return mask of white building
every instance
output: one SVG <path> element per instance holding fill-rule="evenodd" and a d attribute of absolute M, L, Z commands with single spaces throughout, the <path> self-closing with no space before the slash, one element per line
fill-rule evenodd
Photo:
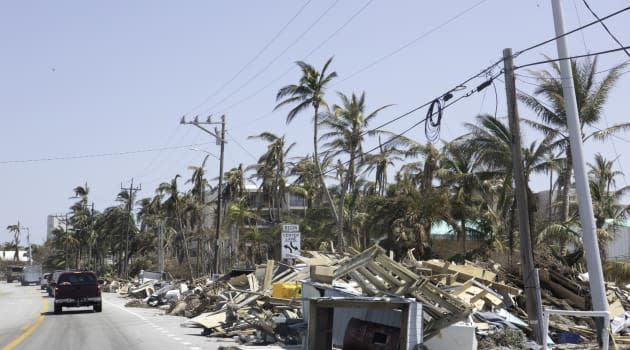
<path fill-rule="evenodd" d="M 47 229 L 46 240 L 49 240 L 53 238 L 53 232 L 56 228 L 61 227 L 62 227 L 63 223 L 62 217 L 59 215 L 48 215 L 47 218 Z"/>
<path fill-rule="evenodd" d="M 15 261 L 14 259 L 15 255 L 15 251 L 13 250 L 3 250 L 5 251 L 0 251 L 0 260 L 3 261 L 11 262 Z M 18 261 L 22 262 L 26 262 L 29 260 L 28 257 L 28 252 L 25 250 L 19 250 Z"/>

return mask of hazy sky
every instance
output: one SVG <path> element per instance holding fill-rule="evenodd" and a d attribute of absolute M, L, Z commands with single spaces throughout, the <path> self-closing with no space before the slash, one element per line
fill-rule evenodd
<path fill-rule="evenodd" d="M 201 148 L 218 155 L 220 149 L 208 135 L 191 125 L 179 125 L 179 118 L 226 114 L 228 134 L 225 168 L 255 163 L 266 144 L 247 137 L 267 130 L 297 143 L 292 156 L 312 153 L 311 112 L 300 115 L 289 126 L 284 122 L 288 108 L 273 112 L 277 89 L 300 78 L 295 62 L 302 59 L 320 68 L 328 57 L 335 56 L 331 68 L 339 74 L 327 92 L 329 103 L 338 103 L 337 90 L 347 94 L 365 91 L 368 112 L 385 104 L 395 105 L 381 113 L 371 126 L 377 126 L 433 99 L 501 58 L 504 47 L 517 51 L 555 36 L 550 1 L 389 1 L 381 0 L 167 1 L 58 1 L 0 1 L 0 115 L 1 125 L 0 169 L 2 188 L 0 243 L 11 239 L 4 227 L 18 222 L 30 228 L 32 242 L 43 243 L 47 215 L 68 213 L 74 186 L 87 184 L 97 211 L 113 205 L 121 186 L 142 185 L 139 198 L 152 196 L 157 185 L 181 173 L 180 188 L 188 190 L 189 166 L 198 166 L 206 155 L 190 147 Z M 497 97 L 492 87 L 463 100 L 444 112 L 440 137 L 447 141 L 465 132 L 463 125 L 481 112 L 505 116 L 504 84 L 496 80 Z M 598 24 L 568 37 L 570 54 L 575 55 L 619 47 Z M 624 74 L 612 92 L 605 109 L 603 127 L 629 120 L 630 74 Z M 617 158 L 616 169 L 624 171 L 630 162 L 628 150 L 630 135 L 624 134 L 604 144 L 590 143 L 585 146 L 588 161 L 596 151 L 611 159 Z M 580 0 L 563 0 L 567 30 L 595 20 Z M 624 45 L 630 44 L 630 10 L 605 22 Z M 553 42 L 515 58 L 516 66 L 557 56 Z M 630 2 L 618 0 L 588 1 L 600 17 L 629 6 Z M 388 131 L 401 132 L 425 117 L 426 108 L 385 127 Z M 629 59 L 623 52 L 601 56 L 598 63 L 602 71 Z M 517 86 L 524 91 L 533 91 L 528 71 L 522 69 Z M 218 177 L 218 160 L 210 158 L 205 169 L 210 177 Z M 424 127 L 416 127 L 406 135 L 425 143 Z M 524 130 L 524 144 L 540 138 L 535 132 Z M 546 185 L 545 179 L 536 179 L 532 187 L 541 191 Z M 534 115 L 521 105 L 520 116 L 535 119 Z M 478 78 L 468 84 L 468 90 L 484 81 Z"/>

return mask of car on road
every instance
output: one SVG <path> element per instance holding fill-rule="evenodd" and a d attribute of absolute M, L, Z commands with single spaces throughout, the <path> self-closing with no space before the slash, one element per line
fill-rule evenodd
<path fill-rule="evenodd" d="M 31 284 L 31 283 L 35 284 L 39 284 L 41 279 L 42 265 L 27 265 L 23 267 L 20 281 L 22 286 L 26 286 Z"/>
<path fill-rule="evenodd" d="M 41 279 L 40 285 L 40 289 L 43 290 L 48 290 L 49 279 L 52 277 L 52 273 L 44 273 Z"/>
<path fill-rule="evenodd" d="M 15 280 L 21 281 L 22 272 L 24 267 L 23 266 L 15 265 L 11 265 L 7 267 L 6 272 L 6 279 L 7 283 L 11 283 Z"/>
<path fill-rule="evenodd" d="M 92 306 L 95 312 L 102 312 L 102 304 L 101 289 L 96 274 L 88 271 L 66 271 L 59 274 L 56 282 L 54 296 L 54 314 L 60 314 L 63 307 L 73 307 Z"/>

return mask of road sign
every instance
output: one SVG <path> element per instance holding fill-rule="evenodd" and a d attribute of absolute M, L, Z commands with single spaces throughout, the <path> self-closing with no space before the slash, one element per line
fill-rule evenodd
<path fill-rule="evenodd" d="M 299 225 L 287 224 L 282 227 L 281 239 L 281 243 L 282 259 L 293 259 L 296 255 L 300 255 L 301 245 L 301 235 L 299 229 Z"/>

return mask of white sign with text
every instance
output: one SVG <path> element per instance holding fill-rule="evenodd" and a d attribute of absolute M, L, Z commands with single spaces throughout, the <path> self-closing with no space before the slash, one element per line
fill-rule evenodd
<path fill-rule="evenodd" d="M 281 245 L 282 259 L 293 259 L 296 255 L 300 255 L 301 245 L 301 235 L 299 229 L 299 225 L 291 224 L 286 224 L 282 226 L 281 241 Z"/>

